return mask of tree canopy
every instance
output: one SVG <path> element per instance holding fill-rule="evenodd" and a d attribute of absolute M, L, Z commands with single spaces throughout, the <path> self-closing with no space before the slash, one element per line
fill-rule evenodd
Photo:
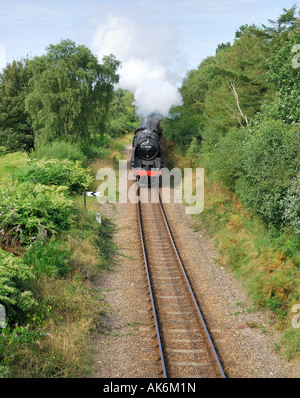
<path fill-rule="evenodd" d="M 29 83 L 30 90 L 25 102 L 26 109 L 32 118 L 36 144 L 41 145 L 58 138 L 66 140 L 84 142 L 103 134 L 109 104 L 112 98 L 113 85 L 119 81 L 116 72 L 120 64 L 113 55 L 104 57 L 102 65 L 89 49 L 83 45 L 78 46 L 70 40 L 62 40 L 59 44 L 48 46 L 46 55 L 34 58 L 29 64 L 31 76 Z"/>
<path fill-rule="evenodd" d="M 25 107 L 25 100 L 29 92 L 28 83 L 31 76 L 28 67 L 28 59 L 24 59 L 19 61 L 13 61 L 12 64 L 8 64 L 0 76 L 0 146 L 5 146 L 8 151 L 29 151 L 34 145 L 34 134 L 30 116 Z"/>
<path fill-rule="evenodd" d="M 185 152 L 195 158 L 195 153 L 206 168 L 206 174 L 237 193 L 245 205 L 260 216 L 270 227 L 278 230 L 287 225 L 299 225 L 300 210 L 294 194 L 300 168 L 300 75 L 300 43 L 299 20 L 297 16 L 297 6 L 284 10 L 275 22 L 269 20 L 270 26 L 242 25 L 236 32 L 233 43 L 222 43 L 217 47 L 215 56 L 206 57 L 196 69 L 189 71 L 180 89 L 183 101 L 181 106 L 173 109 L 174 120 L 164 122 L 164 134 L 180 146 Z M 201 145 L 194 144 L 201 141 Z"/>

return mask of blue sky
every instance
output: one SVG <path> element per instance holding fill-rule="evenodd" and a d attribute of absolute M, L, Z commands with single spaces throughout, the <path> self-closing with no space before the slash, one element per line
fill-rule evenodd
<path fill-rule="evenodd" d="M 213 55 L 216 47 L 219 43 L 233 40 L 235 32 L 241 24 L 254 23 L 258 24 L 267 23 L 267 19 L 276 19 L 284 7 L 289 9 L 296 1 L 294 0 L 150 0 L 39 0 L 0 0 L 0 40 L 3 68 L 4 54 L 6 63 L 28 55 L 42 55 L 49 43 L 57 43 L 63 38 L 69 38 L 80 44 L 85 44 L 90 47 L 93 39 L 93 35 L 97 27 L 113 16 L 127 18 L 148 27 L 152 25 L 154 30 L 158 25 L 171 30 L 178 40 L 178 48 L 185 56 L 187 69 L 195 68 L 206 56 Z"/>

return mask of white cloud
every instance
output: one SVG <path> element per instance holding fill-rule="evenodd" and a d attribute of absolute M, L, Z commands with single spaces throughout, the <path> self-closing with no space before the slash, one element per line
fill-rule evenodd
<path fill-rule="evenodd" d="M 133 92 L 135 97 L 135 104 L 138 108 L 138 112 L 145 115 L 155 111 L 167 115 L 171 106 L 180 104 L 181 100 L 177 87 L 177 83 L 181 81 L 186 64 L 184 58 L 178 48 L 178 38 L 175 31 L 165 26 L 151 24 L 139 23 L 128 18 L 111 16 L 105 23 L 98 26 L 93 37 L 92 44 L 92 48 L 97 54 L 100 60 L 105 55 L 112 53 L 122 62 L 122 67 L 119 72 L 120 76 L 119 86 L 124 89 L 127 89 Z"/>

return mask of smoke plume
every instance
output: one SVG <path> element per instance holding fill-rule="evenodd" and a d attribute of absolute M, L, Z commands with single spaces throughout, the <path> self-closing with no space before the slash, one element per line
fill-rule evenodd
<path fill-rule="evenodd" d="M 100 60 L 104 55 L 113 54 L 122 62 L 122 67 L 119 71 L 120 77 L 119 87 L 130 90 L 134 95 L 135 100 L 134 102 L 140 115 L 146 116 L 152 112 L 157 112 L 165 116 L 167 116 L 172 105 L 176 106 L 181 103 L 181 99 L 178 88 L 185 66 L 185 60 L 178 48 L 178 38 L 173 30 L 164 26 L 156 26 L 144 24 L 125 18 L 110 17 L 105 24 L 98 25 L 93 37 L 92 48 L 97 54 Z"/>

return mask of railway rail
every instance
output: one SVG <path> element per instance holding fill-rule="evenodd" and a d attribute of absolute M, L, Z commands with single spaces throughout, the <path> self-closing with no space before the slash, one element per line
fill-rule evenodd
<path fill-rule="evenodd" d="M 157 196 L 156 203 L 151 203 L 149 189 L 140 185 L 138 191 L 140 198 L 137 205 L 140 234 L 150 296 L 152 305 L 153 317 L 156 329 L 157 344 L 162 370 L 162 377 L 169 378 L 226 377 L 220 360 L 212 340 L 183 265 L 170 230 L 160 197 L 159 189 L 153 190 Z"/>

